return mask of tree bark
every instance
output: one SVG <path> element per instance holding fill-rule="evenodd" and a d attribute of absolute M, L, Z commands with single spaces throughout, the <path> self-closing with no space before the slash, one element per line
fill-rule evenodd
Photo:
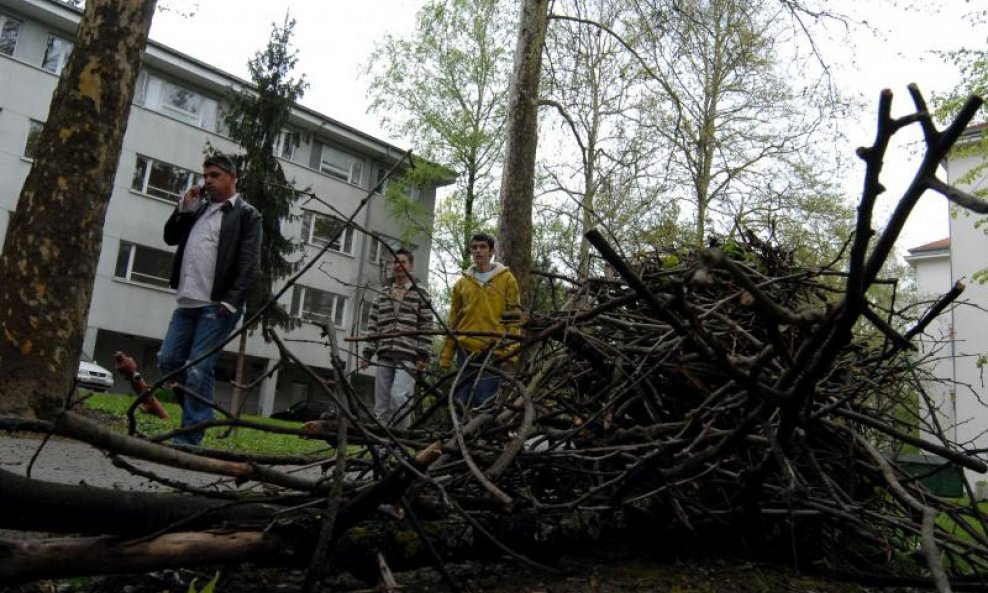
<path fill-rule="evenodd" d="M 240 334 L 238 353 L 236 361 L 234 384 L 232 392 L 232 399 L 230 409 L 235 417 L 239 418 L 242 414 L 246 395 L 244 390 L 241 386 L 247 384 L 245 374 L 246 352 L 246 346 L 249 332 L 245 331 Z"/>
<path fill-rule="evenodd" d="M 519 284 L 522 305 L 531 303 L 531 285 L 529 272 L 532 260 L 532 204 L 533 200 L 535 163 L 538 140 L 538 105 L 542 55 L 548 19 L 548 0 L 523 0 L 515 56 L 514 67 L 509 90 L 508 119 L 505 162 L 500 193 L 499 260 L 510 267 Z"/>
<path fill-rule="evenodd" d="M 25 531 L 40 531 L 48 533 L 109 534 L 130 536 L 150 533 L 180 522 L 184 529 L 207 528 L 226 522 L 265 522 L 274 518 L 280 508 L 270 504 L 251 503 L 230 505 L 228 501 L 176 494 L 165 494 L 116 490 L 87 486 L 59 484 L 31 479 L 0 469 L 0 505 L 9 511 L 0 515 L 0 528 Z M 0 573 L 4 563 L 0 559 Z"/>
<path fill-rule="evenodd" d="M 128 119 L 133 94 L 156 0 L 91 0 L 86 3 L 74 50 L 52 99 L 48 119 L 38 143 L 37 154 L 12 216 L 0 265 L 0 413 L 28 417 L 49 417 L 59 408 L 60 400 L 72 387 L 85 330 L 102 237 L 102 229 Z"/>
<path fill-rule="evenodd" d="M 177 566 L 219 564 L 282 556 L 290 553 L 292 543 L 279 536 L 260 530 L 244 531 L 168 533 L 149 540 L 123 541 L 110 537 L 21 541 L 0 541 L 0 582 L 21 583 L 42 578 L 48 579 L 93 574 L 114 574 L 153 571 Z"/>

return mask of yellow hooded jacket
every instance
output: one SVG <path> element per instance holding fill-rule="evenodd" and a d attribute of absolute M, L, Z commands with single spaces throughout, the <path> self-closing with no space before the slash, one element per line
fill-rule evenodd
<path fill-rule="evenodd" d="M 448 324 L 451 330 L 462 332 L 495 332 L 520 335 L 521 312 L 518 283 L 508 268 L 501 263 L 494 263 L 494 273 L 486 283 L 477 278 L 474 266 L 468 268 L 454 286 Z M 496 355 L 505 355 L 517 349 L 517 341 L 507 341 L 494 337 L 461 335 L 454 338 L 447 336 L 440 358 L 440 366 L 447 367 L 451 365 L 457 345 L 469 352 L 479 352 L 493 346 Z M 519 321 L 508 325 L 503 320 L 505 312 Z"/>

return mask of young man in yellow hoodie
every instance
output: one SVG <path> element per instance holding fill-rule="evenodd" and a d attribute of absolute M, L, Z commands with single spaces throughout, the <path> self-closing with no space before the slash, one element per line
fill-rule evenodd
<path fill-rule="evenodd" d="M 518 283 L 507 267 L 493 260 L 495 239 L 490 235 L 479 233 L 471 237 L 470 248 L 473 263 L 454 284 L 448 327 L 455 332 L 464 332 L 464 335 L 447 336 L 440 359 L 440 367 L 450 368 L 455 354 L 458 367 L 469 365 L 478 369 L 484 365 L 493 366 L 495 360 L 509 354 L 516 349 L 518 342 L 491 335 L 470 335 L 470 332 L 481 332 L 519 335 L 521 312 Z M 461 383 L 457 388 L 457 396 L 468 408 L 482 405 L 497 392 L 501 375 L 494 373 L 484 373 L 479 377 L 468 368 L 464 370 Z"/>

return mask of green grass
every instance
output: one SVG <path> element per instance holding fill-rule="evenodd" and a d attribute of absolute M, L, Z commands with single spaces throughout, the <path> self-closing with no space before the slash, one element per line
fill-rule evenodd
<path fill-rule="evenodd" d="M 253 453 L 279 455 L 303 455 L 317 453 L 331 453 L 325 441 L 319 440 L 302 439 L 294 435 L 276 434 L 249 428 L 238 428 L 227 438 L 219 438 L 227 432 L 226 427 L 209 428 L 203 442 L 203 447 Z M 134 396 L 108 393 L 91 393 L 84 402 L 84 408 L 119 417 L 120 422 L 112 424 L 115 431 L 126 432 L 126 412 L 134 400 Z M 167 421 L 139 410 L 135 414 L 138 432 L 152 437 L 179 427 L 181 416 L 181 407 L 174 403 L 162 402 L 170 417 Z M 241 419 L 261 424 L 294 428 L 300 428 L 302 423 L 276 420 L 264 417 L 244 415 Z"/>

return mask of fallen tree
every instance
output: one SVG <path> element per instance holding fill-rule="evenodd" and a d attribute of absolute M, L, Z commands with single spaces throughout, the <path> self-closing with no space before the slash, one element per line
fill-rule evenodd
<path fill-rule="evenodd" d="M 904 448 L 933 452 L 954 466 L 984 474 L 988 465 L 947 437 L 925 395 L 911 341 L 961 293 L 959 285 L 913 322 L 900 317 L 894 302 L 881 307 L 868 296 L 908 214 L 924 190 L 932 189 L 965 206 L 983 208 L 984 203 L 936 179 L 936 169 L 981 104 L 973 98 L 946 130 L 936 130 L 918 90 L 909 88 L 917 112 L 898 119 L 891 118 L 891 92 L 882 94 L 875 144 L 859 152 L 868 165 L 856 231 L 848 243 L 847 267 L 803 268 L 786 252 L 749 235 L 746 241 L 676 255 L 656 253 L 631 263 L 622 259 L 598 232 L 587 236 L 608 264 L 610 273 L 572 285 L 572 307 L 532 317 L 521 345 L 527 362 L 518 371 L 490 364 L 505 380 L 492 406 L 461 410 L 451 393 L 456 373 L 421 388 L 412 429 L 399 432 L 366 420 L 366 407 L 347 382 L 333 344 L 337 381 L 325 389 L 337 401 L 341 416 L 306 433 L 335 445 L 319 480 L 300 478 L 271 466 L 286 461 L 245 456 L 236 460 L 208 450 L 177 451 L 149 440 L 111 434 L 68 412 L 54 422 L 4 418 L 2 428 L 55 433 L 88 442 L 109 452 L 230 477 L 236 486 L 249 482 L 265 484 L 263 500 L 250 490 L 180 487 L 186 494 L 136 496 L 46 484 L 0 472 L 0 505 L 29 511 L 0 518 L 2 528 L 117 536 L 85 540 L 86 555 L 66 566 L 46 549 L 71 549 L 79 544 L 42 541 L 0 544 L 0 579 L 16 582 L 45 576 L 143 570 L 199 562 L 283 562 L 309 567 L 310 585 L 332 567 L 366 571 L 390 563 L 432 562 L 440 569 L 452 554 L 504 553 L 530 565 L 545 566 L 569 542 L 608 542 L 655 549 L 672 540 L 679 549 L 718 549 L 812 567 L 891 577 L 906 575 L 949 592 L 952 583 L 988 572 L 985 520 L 975 503 L 938 498 L 896 462 Z M 927 140 L 925 157 L 883 232 L 875 236 L 872 219 L 885 148 L 899 128 L 920 124 Z M 86 505 L 99 498 L 85 520 L 51 520 L 59 504 Z M 286 360 L 294 360 L 287 345 L 273 334 Z M 155 520 L 131 522 L 127 513 L 146 514 Z M 231 417 L 210 426 L 244 423 Z M 185 540 L 180 553 L 170 545 Z"/>

